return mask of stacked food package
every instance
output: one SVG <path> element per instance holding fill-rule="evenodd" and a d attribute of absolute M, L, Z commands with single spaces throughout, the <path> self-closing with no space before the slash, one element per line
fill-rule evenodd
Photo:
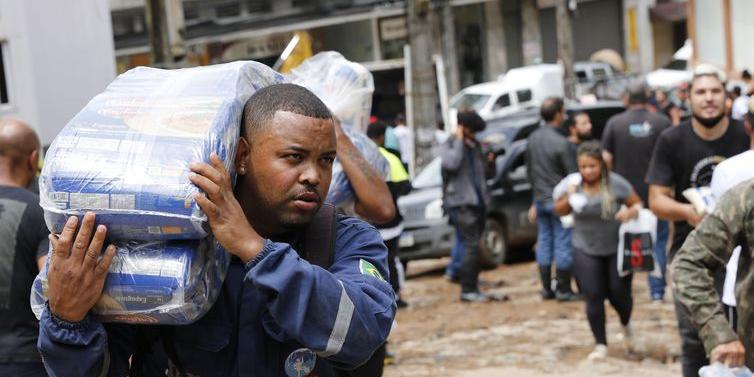
<path fill-rule="evenodd" d="M 101 320 L 134 323 L 184 324 L 196 320 L 210 308 L 220 290 L 229 261 L 227 254 L 212 238 L 208 230 L 207 219 L 192 197 L 200 190 L 188 180 L 190 162 L 208 162 L 211 152 L 220 156 L 231 174 L 244 103 L 259 88 L 285 81 L 283 77 L 264 65 L 254 62 L 235 62 L 211 66 L 174 70 L 139 67 L 122 74 L 102 93 L 93 98 L 64 128 L 50 146 L 40 180 L 40 201 L 49 230 L 59 235 L 68 216 L 81 216 L 88 211 L 96 213 L 96 222 L 108 226 L 108 240 L 119 247 L 109 272 L 102 297 L 91 312 Z M 44 307 L 47 283 L 45 267 L 35 282 L 31 296 L 32 306 L 38 317 Z"/>

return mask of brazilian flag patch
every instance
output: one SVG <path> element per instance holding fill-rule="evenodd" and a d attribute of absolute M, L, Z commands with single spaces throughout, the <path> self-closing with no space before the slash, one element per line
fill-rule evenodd
<path fill-rule="evenodd" d="M 364 259 L 360 259 L 359 266 L 361 274 L 365 275 L 369 275 L 384 281 L 384 279 L 381 275 L 377 268 L 372 264 Z"/>

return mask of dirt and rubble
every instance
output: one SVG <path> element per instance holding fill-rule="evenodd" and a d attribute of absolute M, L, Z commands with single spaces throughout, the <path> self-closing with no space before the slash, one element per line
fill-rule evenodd
<path fill-rule="evenodd" d="M 396 363 L 386 368 L 385 377 L 455 376 L 459 377 L 536 376 L 638 376 L 647 377 L 680 375 L 679 344 L 672 302 L 668 297 L 662 304 L 649 301 L 646 274 L 637 274 L 633 279 L 634 307 L 632 322 L 634 335 L 632 352 L 628 352 L 620 337 L 620 325 L 617 315 L 606 302 L 609 357 L 595 362 L 585 360 L 595 345 L 585 315 L 584 302 L 560 303 L 540 299 L 538 277 L 535 262 L 521 262 L 502 266 L 481 274 L 488 291 L 507 295 L 511 300 L 504 302 L 466 304 L 459 301 L 460 287 L 444 279 L 442 273 L 448 259 L 412 261 L 408 268 L 408 278 L 402 295 L 411 306 L 398 312 L 397 324 L 390 337 L 389 350 L 396 354 Z"/>

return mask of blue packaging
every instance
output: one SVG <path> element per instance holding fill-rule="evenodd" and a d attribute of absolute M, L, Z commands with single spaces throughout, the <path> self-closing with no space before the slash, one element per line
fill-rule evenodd
<path fill-rule="evenodd" d="M 235 62 L 211 66 L 174 70 L 138 67 L 123 74 L 110 84 L 105 91 L 92 99 L 63 129 L 50 146 L 39 182 L 40 200 L 48 227 L 52 232 L 60 233 L 67 217 L 93 210 L 98 216 L 98 222 L 108 226 L 108 235 L 114 239 L 145 240 L 197 239 L 207 236 L 206 218 L 192 197 L 200 190 L 188 180 L 190 162 L 208 161 L 212 152 L 220 156 L 231 174 L 243 108 L 246 101 L 257 89 L 283 81 L 283 77 L 262 64 L 254 62 Z"/>
<path fill-rule="evenodd" d="M 210 237 L 203 240 L 154 242 L 129 242 L 116 244 L 117 250 L 106 279 L 102 295 L 92 310 L 92 314 L 100 321 L 142 324 L 163 324 L 178 325 L 192 323 L 205 314 L 214 303 L 221 289 L 230 259 L 226 251 Z M 47 298 L 47 273 L 48 269 L 47 264 L 34 281 L 31 296 L 32 309 L 39 319 Z"/>

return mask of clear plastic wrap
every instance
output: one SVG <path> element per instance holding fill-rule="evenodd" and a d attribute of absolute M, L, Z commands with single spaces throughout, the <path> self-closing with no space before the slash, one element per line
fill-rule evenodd
<path fill-rule="evenodd" d="M 380 152 L 377 145 L 364 134 L 344 127 L 344 132 L 347 134 L 354 145 L 361 153 L 364 158 L 382 175 L 385 180 L 389 177 L 390 171 L 389 163 Z M 333 168 L 333 174 L 326 202 L 337 206 L 350 200 L 354 195 L 353 189 L 338 159 L 336 159 Z"/>
<path fill-rule="evenodd" d="M 287 78 L 291 82 L 306 87 L 318 96 L 341 122 L 343 129 L 356 147 L 371 165 L 387 178 L 389 175 L 389 167 L 387 161 L 381 154 L 378 148 L 365 134 L 371 111 L 372 95 L 374 91 L 373 79 L 371 73 L 362 65 L 345 59 L 340 53 L 329 51 L 320 53 L 308 59 L 291 71 Z M 329 193 L 326 201 L 335 205 L 339 205 L 353 198 L 353 190 L 338 160 L 336 160 L 333 169 L 333 175 Z"/>
<path fill-rule="evenodd" d="M 332 51 L 325 51 L 317 54 L 306 60 L 287 75 L 288 80 L 292 83 L 306 87 L 318 96 L 340 120 L 343 124 L 352 128 L 356 131 L 364 133 L 369 122 L 374 86 L 372 74 L 362 65 L 345 59 L 340 53 Z"/>
<path fill-rule="evenodd" d="M 284 81 L 283 77 L 262 64 L 254 62 L 236 62 L 204 67 L 174 70 L 139 67 L 122 74 L 102 93 L 93 98 L 63 129 L 53 142 L 46 156 L 46 162 L 39 180 L 40 200 L 48 227 L 53 233 L 60 233 L 68 215 L 80 215 L 89 209 L 97 214 L 97 222 L 108 226 L 108 235 L 115 239 L 143 240 L 199 239 L 207 235 L 206 217 L 191 197 L 199 189 L 188 181 L 188 163 L 208 160 L 211 152 L 218 153 L 230 171 L 240 129 L 240 122 L 244 103 L 257 89 Z"/>
<path fill-rule="evenodd" d="M 230 260 L 229 254 L 210 237 L 201 240 L 181 241 L 130 242 L 116 243 L 117 251 L 108 273 L 102 295 L 92 310 L 92 314 L 101 322 L 115 322 L 141 324 L 166 324 L 177 325 L 191 323 L 203 316 L 212 306 L 220 293 Z M 33 283 L 30 300 L 33 312 L 39 318 L 47 300 L 47 276 L 48 268 L 46 264 Z"/>

